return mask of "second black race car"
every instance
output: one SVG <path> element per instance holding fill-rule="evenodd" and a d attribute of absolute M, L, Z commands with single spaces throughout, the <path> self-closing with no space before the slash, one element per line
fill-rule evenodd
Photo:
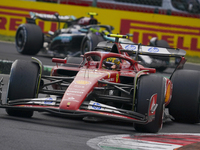
<path fill-rule="evenodd" d="M 76 19 L 74 16 L 62 16 L 57 14 L 46 14 L 36 13 L 30 12 L 30 14 L 31 18 L 26 18 L 27 23 L 23 24 L 21 24 L 18 28 L 16 32 L 16 48 L 19 53 L 27 55 L 35 55 L 40 51 L 42 50 L 42 52 L 50 54 L 53 56 L 59 56 L 64 57 L 68 55 L 71 56 L 80 56 L 80 47 L 83 39 L 85 35 L 87 30 L 92 27 L 93 28 L 105 28 L 110 34 L 113 29 L 115 29 L 111 26 L 107 25 L 99 25 L 97 20 L 93 17 L 98 14 L 93 12 L 87 13 L 91 16 L 89 17 L 81 17 Z M 39 19 L 45 21 L 58 22 L 58 28 L 55 32 L 51 31 L 47 33 L 43 33 L 40 27 L 41 26 L 36 25 L 36 19 Z M 60 23 L 64 23 L 64 24 L 63 28 L 60 28 Z"/>

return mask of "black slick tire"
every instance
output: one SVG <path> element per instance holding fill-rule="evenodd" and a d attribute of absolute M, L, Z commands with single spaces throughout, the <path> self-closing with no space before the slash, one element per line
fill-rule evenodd
<path fill-rule="evenodd" d="M 137 95 L 136 108 L 136 112 L 143 114 L 146 114 L 148 109 L 149 102 L 148 99 L 150 99 L 152 95 L 157 93 L 157 103 L 158 105 L 156 110 L 155 119 L 151 122 L 147 124 L 143 125 L 144 124 L 138 124 L 136 123 L 134 124 L 135 130 L 141 132 L 156 133 L 162 128 L 163 120 L 164 106 L 164 102 L 165 96 L 164 98 L 165 90 L 165 81 L 164 77 L 159 76 L 150 74 L 152 75 L 149 75 L 141 76 L 138 82 Z"/>
<path fill-rule="evenodd" d="M 31 62 L 20 60 L 16 60 L 12 65 L 10 75 L 9 84 L 8 82 L 7 98 L 7 102 L 10 101 L 17 99 L 30 98 L 35 98 L 36 96 L 36 92 L 38 84 L 39 67 L 38 64 Z M 28 117 L 32 117 L 33 113 L 33 111 L 21 110 L 17 109 L 7 108 L 6 110 L 7 114 L 13 116 Z"/>
<path fill-rule="evenodd" d="M 171 79 L 173 84 L 173 90 L 171 102 L 169 104 L 169 112 L 174 118 L 176 122 L 189 123 L 199 123 L 200 121 L 200 71 L 188 70 L 177 70 L 173 75 Z"/>
<path fill-rule="evenodd" d="M 15 39 L 15 43 L 17 51 L 22 54 L 29 55 L 36 55 L 40 50 L 43 46 L 43 35 L 42 31 L 40 27 L 34 24 L 21 24 L 18 28 L 16 32 Z"/>
<path fill-rule="evenodd" d="M 106 40 L 102 37 L 101 33 L 100 35 L 96 35 L 95 33 L 88 33 L 83 39 L 81 46 L 81 53 L 83 56 L 86 52 L 93 51 L 98 44 L 99 42 L 104 41 Z"/>
<path fill-rule="evenodd" d="M 83 55 L 87 52 L 91 51 L 91 42 L 86 36 L 83 40 L 82 44 L 81 45 L 81 55 Z"/>

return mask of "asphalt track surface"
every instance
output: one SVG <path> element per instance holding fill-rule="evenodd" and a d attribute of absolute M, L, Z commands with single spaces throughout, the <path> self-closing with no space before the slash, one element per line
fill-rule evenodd
<path fill-rule="evenodd" d="M 84 122 L 80 119 L 67 118 L 54 116 L 47 113 L 41 112 L 35 112 L 33 118 L 24 118 L 12 117 L 7 115 L 4 109 L 0 109 L 0 149 L 3 150 L 68 150 L 88 150 L 93 149 L 88 143 L 95 141 L 93 139 L 106 136 L 107 137 L 116 137 L 122 135 L 130 136 L 130 137 L 138 134 L 143 135 L 135 131 L 131 123 L 126 123 L 110 121 L 95 123 Z M 169 133 L 200 133 L 200 124 L 188 124 L 176 123 L 168 119 L 164 124 L 160 134 Z M 25 56 L 17 53 L 14 44 L 10 43 L 6 43 L 0 42 L 0 60 L 9 60 L 13 61 L 16 59 L 22 59 L 27 60 L 31 59 L 31 56 Z M 1 98 L 5 101 L 7 86 L 9 75 L 0 74 L 0 78 L 4 77 L 3 97 Z M 54 65 L 49 57 L 45 57 L 41 54 L 34 56 L 38 58 L 43 62 L 44 65 Z M 200 70 L 200 66 L 194 64 L 186 63 L 185 69 Z M 94 143 L 92 144 L 96 145 L 99 143 Z M 135 147 L 130 148 L 135 150 Z"/>

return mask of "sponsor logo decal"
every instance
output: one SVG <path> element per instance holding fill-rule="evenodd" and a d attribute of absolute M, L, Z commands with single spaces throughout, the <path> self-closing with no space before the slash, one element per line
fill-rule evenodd
<path fill-rule="evenodd" d="M 72 100 L 76 98 L 73 97 L 69 97 L 66 99 Z"/>
<path fill-rule="evenodd" d="M 88 107 L 88 109 L 93 110 L 99 110 L 107 112 L 114 112 L 120 114 L 119 110 L 118 112 L 117 109 L 118 108 L 114 107 L 100 103 L 94 101 L 90 101 L 89 105 L 90 104 Z M 106 114 L 104 115 L 108 115 L 112 116 L 112 114 Z M 120 117 L 122 117 L 121 115 Z"/>
<path fill-rule="evenodd" d="M 69 91 L 68 89 L 67 93 L 78 93 L 82 94 L 84 92 L 78 91 Z"/>
<path fill-rule="evenodd" d="M 67 43 L 70 42 L 70 38 L 66 37 L 62 37 L 64 38 L 61 38 L 61 42 L 63 43 Z"/>
<path fill-rule="evenodd" d="M 82 80 L 77 80 L 76 79 L 75 84 L 80 84 L 87 85 L 92 83 L 90 81 Z"/>
<path fill-rule="evenodd" d="M 149 112 L 150 110 L 149 115 L 155 115 L 156 107 L 157 109 L 158 104 L 156 104 L 157 100 L 157 94 L 153 94 L 155 95 L 152 95 L 151 100 L 150 108 Z"/>
<path fill-rule="evenodd" d="M 39 10 L 35 7 L 37 9 L 32 8 L 28 8 L 24 6 L 25 7 L 15 7 L 5 6 L 1 5 L 0 10 L 0 28 L 1 32 L 2 32 L 6 33 L 10 35 L 14 35 L 16 32 L 16 31 L 20 24 L 26 23 L 26 21 L 25 17 L 30 18 L 29 12 L 34 11 L 36 11 L 40 13 L 49 14 L 54 14 L 57 12 L 55 11 L 47 11 Z M 37 25 L 39 25 L 44 33 L 46 33 L 50 30 L 51 31 L 56 31 L 57 27 L 58 26 L 56 22 L 46 22 L 41 20 L 37 20 Z M 13 11 L 14 10 L 16 11 Z"/>
<path fill-rule="evenodd" d="M 44 101 L 44 104 L 49 104 L 53 103 L 53 101 L 49 101 L 49 100 L 53 100 L 51 97 L 49 98 L 44 99 L 48 101 Z"/>
<path fill-rule="evenodd" d="M 94 104 L 93 102 L 92 108 L 97 109 L 95 110 L 100 110 L 101 109 L 101 105 L 100 104 L 95 102 Z"/>
<path fill-rule="evenodd" d="M 152 47 L 147 50 L 150 52 L 155 53 L 159 52 L 159 49 L 155 47 Z"/>
<path fill-rule="evenodd" d="M 128 45 L 124 47 L 126 48 L 124 49 L 129 50 L 136 50 L 136 46 L 134 45 Z"/>
<path fill-rule="evenodd" d="M 82 89 L 86 87 L 83 85 L 74 85 L 75 88 L 82 88 Z"/>
<path fill-rule="evenodd" d="M 90 70 L 88 77 L 99 77 L 104 73 L 99 74 L 101 73 L 95 72 L 91 72 Z M 77 76 L 85 77 L 86 75 L 86 73 L 84 72 L 80 72 L 80 74 L 79 72 Z"/>
<path fill-rule="evenodd" d="M 178 47 L 179 49 L 183 49 L 187 51 L 200 52 L 200 47 L 199 43 L 200 37 L 199 39 L 200 32 L 200 28 L 198 25 L 194 26 L 190 25 L 182 25 L 180 22 L 179 24 L 155 22 L 138 20 L 125 19 L 121 19 L 121 25 L 120 29 L 121 33 L 119 34 L 123 34 L 130 33 L 134 35 L 132 39 L 133 43 L 142 43 L 143 45 L 147 45 L 149 44 L 149 40 L 153 37 L 157 37 L 160 39 L 166 40 L 172 48 L 173 47 Z"/>
<path fill-rule="evenodd" d="M 70 95 L 71 96 L 72 95 L 81 97 L 82 95 L 81 94 L 73 93 L 66 93 L 66 95 Z"/>
<path fill-rule="evenodd" d="M 105 81 L 109 81 L 110 82 L 111 81 L 112 82 L 116 79 L 114 78 L 107 78 L 109 79 L 104 79 Z"/>
<path fill-rule="evenodd" d="M 80 102 L 78 100 L 74 99 L 70 99 L 66 98 L 68 99 L 62 99 L 70 102 Z"/>

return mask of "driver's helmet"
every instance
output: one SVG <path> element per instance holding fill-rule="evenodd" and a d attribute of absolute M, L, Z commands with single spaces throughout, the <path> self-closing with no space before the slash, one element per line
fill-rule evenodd
<path fill-rule="evenodd" d="M 103 61 L 103 65 L 102 68 L 112 70 L 116 70 L 120 68 L 120 59 L 119 58 L 109 57 L 107 58 Z"/>

